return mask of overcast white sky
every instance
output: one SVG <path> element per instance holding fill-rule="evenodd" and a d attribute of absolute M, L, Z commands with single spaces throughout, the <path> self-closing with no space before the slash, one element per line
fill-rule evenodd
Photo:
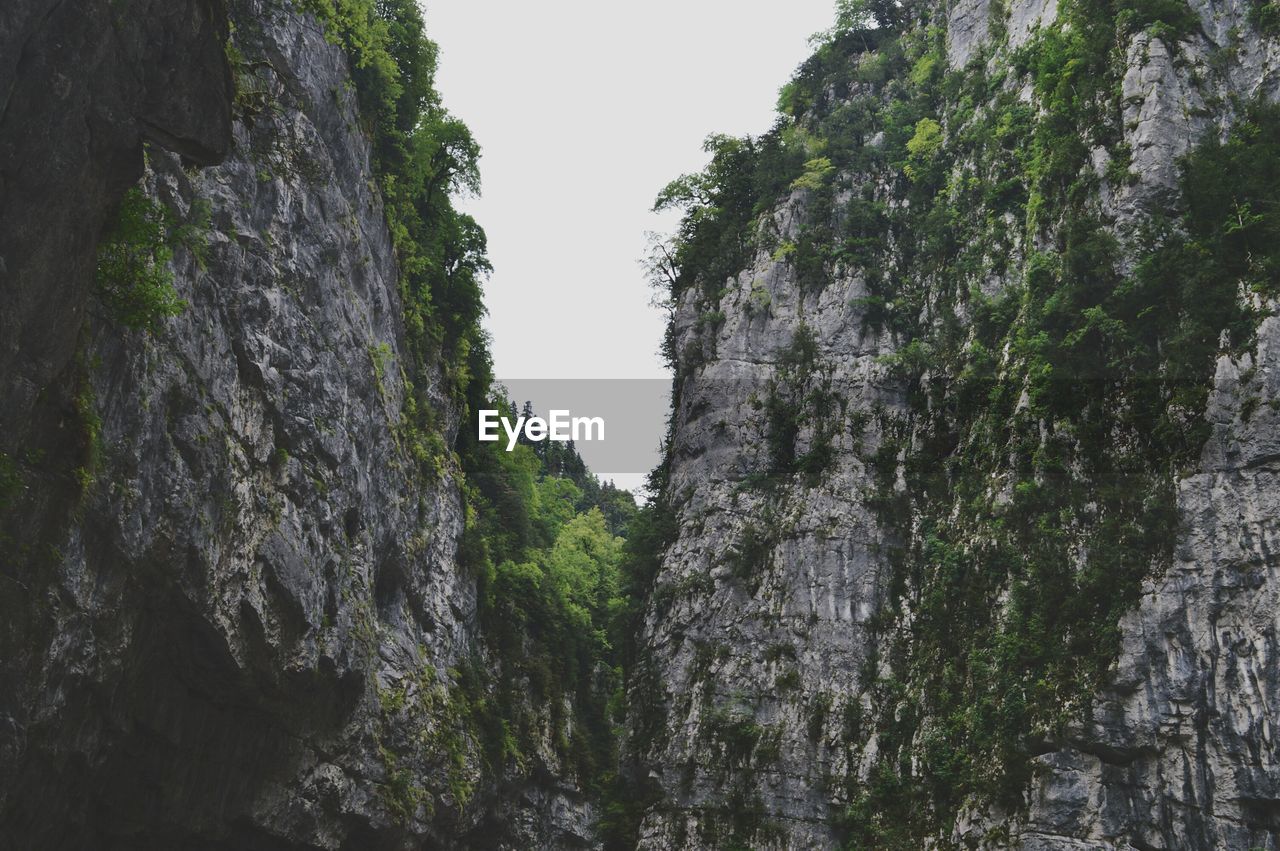
<path fill-rule="evenodd" d="M 482 149 L 483 197 L 462 204 L 487 231 L 494 273 L 485 291 L 497 378 L 665 378 L 658 354 L 664 318 L 649 305 L 650 293 L 638 261 L 645 252 L 645 231 L 669 231 L 676 219 L 648 213 L 655 195 L 669 180 L 706 163 L 700 144 L 709 133 L 756 134 L 771 127 L 777 91 L 808 53 L 807 36 L 831 25 L 833 0 L 792 0 L 786 3 L 745 3 L 740 0 L 659 0 L 615 2 L 596 0 L 425 0 L 427 32 L 442 48 L 438 85 L 447 107 L 468 124 Z"/>

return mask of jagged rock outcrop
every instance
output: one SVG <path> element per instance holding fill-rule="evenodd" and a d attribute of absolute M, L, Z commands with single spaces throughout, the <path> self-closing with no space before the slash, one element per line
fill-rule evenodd
<path fill-rule="evenodd" d="M 1276 303 L 1241 293 L 1256 310 L 1256 340 L 1207 364 L 1198 380 L 1213 382 L 1205 416 L 1213 430 L 1194 461 L 1175 475 L 1178 532 L 1171 562 L 1153 565 L 1119 627 L 1119 649 L 1100 690 L 1070 711 L 1071 720 L 1044 739 L 1028 730 L 1017 748 L 1036 764 L 1013 806 L 969 798 L 951 820 L 930 828 L 937 799 L 900 797 L 903 809 L 890 814 L 859 811 L 885 777 L 936 772 L 928 694 L 906 678 L 931 664 L 911 657 L 929 589 L 931 533 L 911 504 L 922 448 L 938 434 L 919 425 L 933 417 L 954 417 L 961 387 L 939 368 L 904 381 L 903 363 L 920 357 L 903 328 L 944 324 L 938 304 L 970 285 L 953 246 L 950 266 L 922 276 L 912 264 L 922 251 L 901 231 L 883 237 L 874 265 L 850 259 L 841 241 L 860 234 L 849 199 L 868 199 L 862 210 L 904 211 L 906 190 L 935 157 L 924 119 L 900 160 L 884 164 L 885 126 L 832 122 L 847 135 L 823 143 L 866 150 L 865 168 L 840 171 L 811 158 L 788 194 L 748 226 L 750 261 L 728 280 L 701 280 L 678 291 L 673 320 L 676 394 L 667 489 L 678 530 L 658 573 L 644 628 L 640 687 L 631 689 L 633 745 L 659 790 L 639 832 L 642 848 L 920 847 L 918 843 L 1027 848 L 1275 848 L 1280 841 L 1276 759 L 1269 709 L 1280 697 L 1275 546 L 1280 520 L 1274 489 Z M 1155 214 L 1179 214 L 1180 158 L 1205 140 L 1225 137 L 1249 99 L 1280 99 L 1280 45 L 1254 28 L 1249 3 L 1192 1 L 1193 27 L 1179 37 L 1158 29 L 1133 32 L 1113 52 L 1119 136 L 1089 145 L 1082 203 L 1124 247 L 1116 265 L 1132 271 L 1150 245 L 1131 238 Z M 906 69 L 916 85 L 934 73 L 925 44 L 936 44 L 952 72 L 985 73 L 986 86 L 948 91 L 985 94 L 937 117 L 942 151 L 1008 97 L 1044 117 L 1055 90 L 1037 88 L 1026 51 L 1054 24 L 1062 3 L 960 1 L 945 8 L 945 33 L 926 34 L 930 15 L 906 27 Z M 845 83 L 815 82 L 789 125 L 816 134 L 814 119 L 851 111 L 862 120 L 890 98 L 875 43 L 862 36 L 830 73 Z M 998 234 L 972 287 L 992 299 L 1019 282 L 1029 256 L 1061 250 L 1053 223 L 1027 238 L 1020 215 L 978 211 Z M 1003 176 L 961 155 L 938 184 L 958 198 L 965 180 L 997 182 Z M 814 231 L 828 240 L 819 284 L 799 258 Z M 932 458 L 938 468 L 984 463 L 964 454 L 982 449 L 962 432 L 961 445 Z M 886 300 L 907 300 L 912 285 L 925 292 L 912 317 L 885 322 Z M 911 738 L 883 757 L 903 718 L 916 718 Z M 1016 497 L 992 472 L 990 504 L 1000 507 Z M 1107 168 L 1118 154 L 1131 156 L 1124 180 Z M 937 224 L 939 242 L 973 204 Z M 962 337 L 977 308 L 956 309 Z M 817 187 L 824 179 L 834 200 L 819 208 Z M 958 619 L 947 627 L 959 635 L 981 627 Z M 877 840 L 858 831 L 879 818 Z M 991 609 L 1009 605 L 1008 584 Z M 787 464 L 777 464 L 781 433 Z M 888 284 L 868 286 L 877 270 Z"/>
<path fill-rule="evenodd" d="M 592 810 L 572 779 L 557 776 L 554 755 L 534 761 L 539 774 L 489 769 L 469 720 L 458 668 L 487 663 L 476 617 L 476 578 L 457 564 L 465 511 L 453 466 L 424 480 L 408 446 L 402 408 L 409 368 L 397 265 L 346 56 L 311 15 L 274 0 L 221 3 L 15 3 L 1 12 L 0 267 L 4 280 L 1 447 L 20 475 L 20 493 L 5 495 L 0 613 L 0 848 L 366 848 L 583 846 L 589 843 Z M 209 216 L 196 250 L 178 249 L 170 266 L 186 309 L 152 335 L 116 325 L 91 296 L 96 241 L 123 192 L 145 174 L 144 191 L 183 222 Z M 460 416 L 439 366 L 411 376 L 430 402 L 441 445 L 450 445 Z"/>

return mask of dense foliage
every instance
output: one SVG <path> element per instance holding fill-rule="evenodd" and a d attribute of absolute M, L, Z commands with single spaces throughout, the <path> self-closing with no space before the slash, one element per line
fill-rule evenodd
<path fill-rule="evenodd" d="M 186 305 L 177 295 L 169 263 L 176 248 L 183 247 L 190 251 L 198 261 L 202 259 L 208 211 L 207 204 L 193 204 L 188 221 L 182 221 L 164 204 L 153 200 L 138 187 L 132 187 L 125 194 L 98 245 L 94 295 L 105 308 L 110 319 L 132 330 L 156 331 L 163 320 L 180 313 Z"/>
<path fill-rule="evenodd" d="M 894 540 L 889 602 L 873 623 L 884 655 L 870 664 L 857 693 L 846 696 L 842 736 L 855 766 L 873 735 L 877 748 L 870 776 L 844 778 L 852 801 L 844 821 L 852 847 L 917 848 L 927 836 L 946 842 L 958 811 L 973 803 L 1019 808 L 1035 754 L 1062 737 L 1067 721 L 1083 714 L 1118 650 L 1118 619 L 1136 603 L 1141 581 L 1170 562 L 1177 529 L 1174 485 L 1208 437 L 1203 411 L 1216 356 L 1247 350 L 1255 321 L 1248 297 L 1280 293 L 1276 241 L 1280 114 L 1274 106 L 1217 103 L 1212 106 L 1237 118 L 1229 139 L 1208 138 L 1183 162 L 1179 213 L 1149 213 L 1132 231 L 1117 229 L 1098 199 L 1132 184 L 1119 95 L 1127 45 L 1134 34 L 1176 42 L 1200 25 L 1182 3 L 1072 0 L 1007 63 L 989 64 L 984 53 L 964 69 L 946 70 L 943 24 L 936 9 L 906 6 L 867 31 L 869 9 L 847 3 L 844 20 L 782 91 L 779 124 L 760 139 L 713 138 L 708 170 L 672 183 L 658 201 L 687 209 L 662 271 L 673 298 L 695 291 L 713 316 L 727 284 L 759 251 L 791 266 L 799 286 L 818 289 L 857 272 L 872 293 L 856 303 L 867 326 L 893 335 L 898 353 L 886 360 L 911 402 L 909 416 L 877 415 L 882 442 L 865 459 L 878 480 L 872 502 Z M 797 431 L 818 421 L 806 407 L 824 399 L 809 357 L 780 365 L 781 384 L 766 402 L 769 468 L 746 483 L 759 486 L 816 472 L 791 453 Z M 798 190 L 806 216 L 798 238 L 781 242 L 761 216 Z M 672 354 L 687 375 L 708 355 L 701 348 Z M 748 527 L 752 550 L 777 539 L 776 530 Z M 1101 174 L 1092 162 L 1100 148 L 1110 161 Z M 1029 84 L 1037 104 L 1018 95 Z"/>
<path fill-rule="evenodd" d="M 538 739 L 549 727 L 558 753 L 582 784 L 595 791 L 614 764 L 614 732 L 608 704 L 622 684 L 615 625 L 624 607 L 621 566 L 623 541 L 612 529 L 625 530 L 636 508 L 629 494 L 598 483 L 569 446 L 520 444 L 513 452 L 481 452 L 469 474 L 476 517 L 464 542 L 463 559 L 480 576 L 481 616 L 498 670 L 491 683 L 507 750 L 501 757 L 522 765 L 534 752 Z"/>

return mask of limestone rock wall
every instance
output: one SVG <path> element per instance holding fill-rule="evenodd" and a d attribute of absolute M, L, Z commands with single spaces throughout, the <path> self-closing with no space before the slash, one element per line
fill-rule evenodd
<path fill-rule="evenodd" d="M 371 848 L 576 846 L 587 843 L 592 813 L 577 785 L 545 765 L 537 778 L 487 765 L 464 711 L 457 669 L 487 662 L 476 620 L 476 582 L 455 558 L 465 512 L 453 468 L 424 479 L 405 442 L 401 411 L 407 366 L 396 263 L 346 57 L 312 16 L 275 0 L 216 3 L 18 3 L 3 10 L 0 212 L 3 274 L 3 450 L 24 470 L 24 489 L 5 512 L 0 607 L 0 848 Z M 188 222 L 209 211 L 203 252 L 177 250 L 171 268 L 186 309 L 153 335 L 113 325 L 89 293 L 98 233 L 122 192 L 141 177 L 146 193 Z M 444 446 L 450 444 L 460 417 L 436 368 L 412 377 L 428 393 Z"/>
<path fill-rule="evenodd" d="M 645 685 L 663 684 L 654 700 L 633 694 L 633 727 L 652 725 L 637 746 L 660 793 L 641 826 L 641 848 L 830 848 L 845 841 L 840 820 L 850 804 L 845 777 L 865 783 L 876 759 L 877 737 L 858 721 L 870 713 L 869 691 L 892 648 L 881 642 L 895 531 L 875 509 L 874 465 L 888 424 L 905 416 L 907 388 L 887 368 L 901 341 L 867 321 L 864 277 L 840 268 L 817 293 L 803 286 L 779 244 L 796 240 L 812 194 L 797 188 L 760 223 L 755 258 L 714 297 L 690 288 L 677 303 L 674 324 L 678 364 L 669 490 L 679 527 L 656 581 L 644 630 Z M 1047 748 L 1020 812 L 986 811 L 961 817 L 951 838 L 967 847 L 1076 848 L 1275 848 L 1280 840 L 1270 708 L 1280 699 L 1275 640 L 1277 617 L 1275 542 L 1280 523 L 1274 492 L 1275 304 L 1259 304 L 1263 314 L 1254 354 L 1219 359 L 1208 414 L 1214 429 L 1198 467 L 1179 481 L 1177 503 L 1184 529 L 1172 568 L 1147 581 L 1140 604 L 1122 621 L 1123 648 L 1106 688 L 1065 740 Z M 1153 209 L 1177 209 L 1178 159 L 1207 134 L 1224 134 L 1241 99 L 1280 97 L 1279 47 L 1250 28 L 1247 3 L 1192 1 L 1199 31 L 1173 44 L 1140 32 L 1122 50 L 1123 135 L 1136 179 L 1119 186 L 1100 179 L 1097 202 L 1119 235 Z M 1005 5 L 960 1 L 945 8 L 947 62 L 957 70 L 973 60 L 993 69 L 1012 67 L 1016 51 L 1056 18 L 1058 4 L 1016 0 Z M 768 397 L 777 387 L 834 398 L 824 413 L 801 420 L 795 453 L 807 452 L 824 428 L 833 453 L 824 475 L 765 488 L 752 478 L 769 465 Z M 892 207 L 904 201 L 873 174 L 852 176 L 852 188 Z M 796 340 L 807 333 L 814 340 L 814 365 L 800 374 L 794 366 Z M 1007 81 L 1033 109 L 1041 108 L 1031 87 L 1011 73 Z M 1010 266 L 1026 253 L 1011 222 Z M 1101 177 L 1110 156 L 1100 147 L 1092 164 Z M 984 293 L 999 292 L 1006 283 L 997 276 L 983 285 Z M 872 146 L 879 142 L 875 127 L 862 127 Z"/>

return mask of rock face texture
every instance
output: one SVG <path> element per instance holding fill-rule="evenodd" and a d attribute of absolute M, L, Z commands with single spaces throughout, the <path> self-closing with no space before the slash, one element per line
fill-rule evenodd
<path fill-rule="evenodd" d="M 903 379 L 911 335 L 882 320 L 886 298 L 906 300 L 913 284 L 925 293 L 908 323 L 937 327 L 948 278 L 961 279 L 960 263 L 914 281 L 912 234 L 892 232 L 873 265 L 829 253 L 816 287 L 800 258 L 814 232 L 832 249 L 859 227 L 847 210 L 850 199 L 864 198 L 891 216 L 911 205 L 904 187 L 925 182 L 927 143 L 886 164 L 873 152 L 886 148 L 893 80 L 883 83 L 882 56 L 863 42 L 827 67 L 860 69 L 837 84 L 818 83 L 787 125 L 817 134 L 822 119 L 856 109 L 863 123 L 825 141 L 869 150 L 870 166 L 834 170 L 823 195 L 805 177 L 745 229 L 750 259 L 736 274 L 678 290 L 673 321 L 677 398 L 671 438 L 668 489 L 678 530 L 662 561 L 647 612 L 639 685 L 631 693 L 632 745 L 659 790 L 640 827 L 642 848 L 943 847 L 1241 849 L 1280 847 L 1277 752 L 1269 709 L 1280 700 L 1276 539 L 1280 529 L 1275 483 L 1277 304 L 1268 298 L 1241 293 L 1256 311 L 1254 341 L 1205 363 L 1196 380 L 1212 384 L 1207 403 L 1195 414 L 1211 427 L 1196 456 L 1173 476 L 1178 524 L 1170 559 L 1153 562 L 1121 621 L 1111 665 L 1052 732 L 1026 730 L 1018 749 L 1032 764 L 1012 803 L 971 798 L 948 810 L 899 789 L 905 815 L 851 816 L 884 777 L 939 775 L 931 748 L 930 691 L 903 674 L 926 667 L 911 650 L 929 591 L 929 550 L 903 578 L 903 554 L 927 540 L 909 469 L 930 434 L 919 424 L 957 405 L 958 386 L 939 375 Z M 1280 98 L 1280 45 L 1254 28 L 1248 4 L 1191 2 L 1185 33 L 1136 28 L 1111 49 L 1116 135 L 1104 143 L 1088 140 L 1083 203 L 1123 245 L 1117 267 L 1133 270 L 1144 247 L 1126 239 L 1154 215 L 1180 211 L 1180 159 L 1202 141 L 1228 136 L 1244 101 Z M 1079 24 L 1058 21 L 1062 3 L 959 1 L 905 29 L 906 75 L 922 88 L 939 61 L 961 80 L 986 73 L 979 96 L 940 109 L 941 154 L 956 145 L 944 196 L 968 179 L 997 182 L 960 147 L 968 129 L 1004 97 L 1043 117 L 1056 93 L 1038 85 L 1026 51 Z M 1053 225 L 1025 233 L 1022 217 L 985 211 L 998 234 L 977 275 L 954 287 L 996 297 L 1016 286 L 1032 254 L 1060 249 Z M 918 711 L 926 719 L 885 759 L 896 724 Z M 973 445 L 945 450 L 937 466 L 978 463 Z M 788 410 L 787 462 L 778 474 L 779 407 Z M 1107 168 L 1117 154 L 1130 157 L 1124 179 Z M 965 336 L 974 307 L 952 317 Z M 1008 584 L 989 608 L 1007 612 Z M 992 481 L 992 505 L 1013 497 Z M 948 628 L 958 635 L 979 627 L 958 619 Z M 889 285 L 868 284 L 880 272 Z"/>
<path fill-rule="evenodd" d="M 823 745 L 826 723 L 838 724 L 846 696 L 858 693 L 872 642 L 867 630 L 887 583 L 879 552 L 885 534 L 866 504 L 867 471 L 862 452 L 877 447 L 878 435 L 858 427 L 876 408 L 899 409 L 903 394 L 876 359 L 893 350 L 891 339 L 862 329 L 859 313 L 849 302 L 866 291 L 856 277 L 812 295 L 798 288 L 787 265 L 762 252 L 753 268 L 739 276 L 722 302 L 726 323 L 715 334 L 713 359 L 683 384 L 673 432 L 670 492 L 686 496 L 679 513 L 681 532 L 667 554 L 654 591 L 645 636 L 666 684 L 668 739 L 649 759 L 687 816 L 646 820 L 641 847 L 715 847 L 728 842 L 733 830 L 705 828 L 718 816 L 731 822 L 753 811 L 787 827 L 782 840 L 794 847 L 832 847 L 831 801 L 823 787 L 846 770 L 842 756 Z M 831 461 L 820 487 L 799 486 L 794 495 L 760 494 L 742 484 L 751 473 L 769 464 L 768 427 L 761 408 L 802 324 L 814 331 L 819 367 L 809 376 L 789 375 L 777 382 L 791 395 L 818 393 L 848 401 L 815 426 L 832 433 Z M 674 318 L 681 352 L 705 346 L 696 300 L 682 301 Z M 797 193 L 773 218 L 783 237 L 794 234 L 804 199 Z M 798 436 L 797 454 L 808 451 L 814 427 Z"/>
<path fill-rule="evenodd" d="M 327 42 L 320 23 L 286 3 L 237 0 L 230 3 L 10 3 L 0 15 L 0 152 L 0 274 L 4 274 L 2 450 L 26 469 L 25 488 L 6 507 L 0 585 L 0 848 L 369 848 L 578 846 L 586 841 L 592 813 L 573 782 L 488 771 L 466 722 L 456 669 L 485 661 L 475 619 L 476 580 L 456 563 L 465 512 L 453 470 L 424 483 L 401 436 L 405 354 L 397 267 L 343 50 Z M 146 194 L 188 222 L 209 211 L 202 255 L 179 249 L 171 265 L 185 309 L 153 336 L 106 322 L 89 296 L 98 233 L 123 191 L 141 177 Z M 459 417 L 437 374 L 420 375 L 447 445 Z"/>

